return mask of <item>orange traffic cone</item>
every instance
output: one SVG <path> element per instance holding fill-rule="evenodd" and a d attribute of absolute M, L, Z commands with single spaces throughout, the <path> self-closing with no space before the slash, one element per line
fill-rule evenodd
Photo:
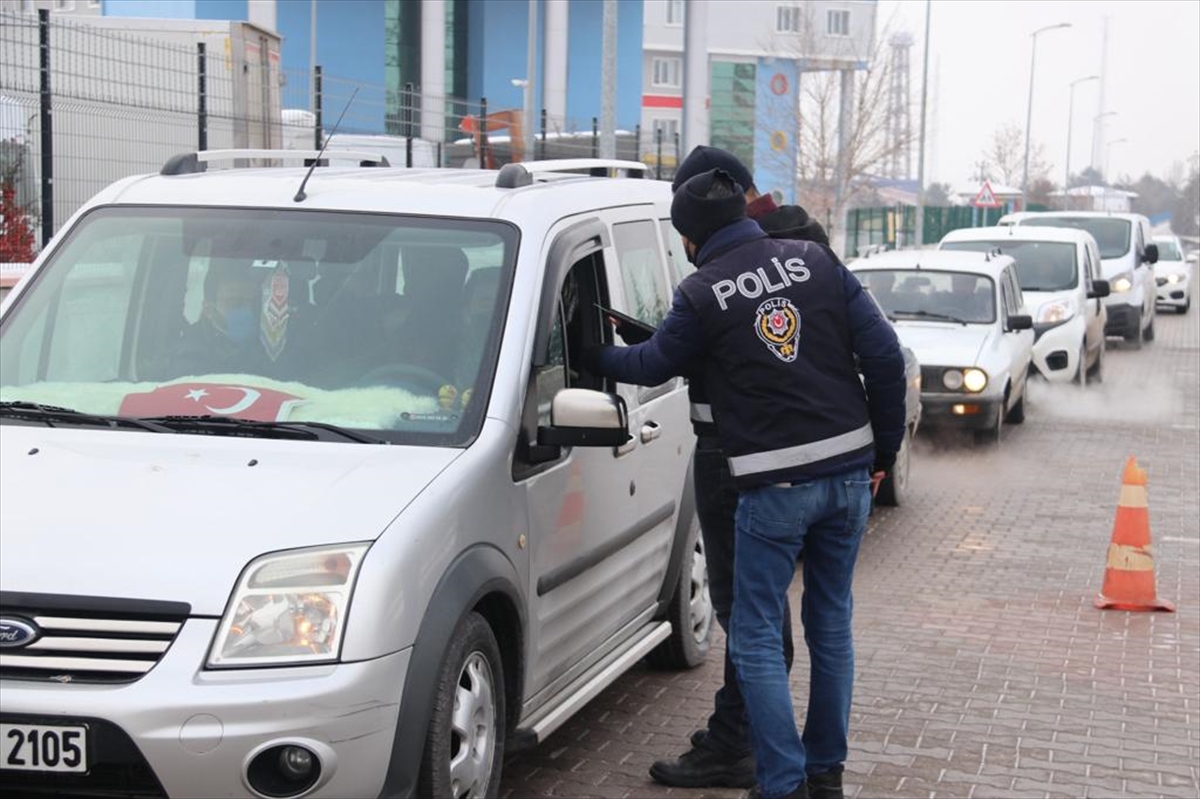
<path fill-rule="evenodd" d="M 1175 605 L 1157 597 L 1148 518 L 1145 471 L 1138 467 L 1132 455 L 1126 463 L 1123 475 L 1123 482 L 1107 559 L 1107 567 L 1102 591 L 1094 601 L 1096 607 L 1102 609 L 1175 611 Z"/>

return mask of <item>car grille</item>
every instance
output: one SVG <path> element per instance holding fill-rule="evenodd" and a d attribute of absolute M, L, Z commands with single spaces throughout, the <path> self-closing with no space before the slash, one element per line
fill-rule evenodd
<path fill-rule="evenodd" d="M 935 392 L 939 392 L 946 391 L 942 382 L 942 378 L 945 371 L 945 367 L 935 366 L 921 366 L 921 386 L 924 391 Z"/>
<path fill-rule="evenodd" d="M 2 783 L 4 796 L 136 797 L 147 799 L 167 796 L 146 760 L 129 736 L 118 726 L 100 719 L 63 717 L 50 718 L 3 713 L 0 717 L 5 723 L 50 724 L 54 725 L 87 726 L 90 768 L 86 774 L 76 774 L 4 770 Z"/>
<path fill-rule="evenodd" d="M 153 668 L 170 646 L 190 611 L 190 606 L 184 603 L 4 592 L 0 592 L 0 617 L 33 623 L 39 635 L 28 645 L 0 649 L 0 679 L 13 679 L 76 682 L 126 683 L 135 681 Z"/>

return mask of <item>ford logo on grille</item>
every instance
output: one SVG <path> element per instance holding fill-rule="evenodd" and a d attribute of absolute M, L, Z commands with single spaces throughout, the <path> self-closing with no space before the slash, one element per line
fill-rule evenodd
<path fill-rule="evenodd" d="M 14 648 L 23 647 L 31 643 L 39 637 L 40 631 L 32 622 L 13 618 L 0 618 L 0 648 Z"/>

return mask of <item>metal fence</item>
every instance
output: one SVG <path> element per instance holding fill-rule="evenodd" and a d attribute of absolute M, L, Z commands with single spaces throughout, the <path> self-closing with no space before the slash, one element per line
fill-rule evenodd
<path fill-rule="evenodd" d="M 852 208 L 846 213 L 847 243 L 845 258 L 860 256 L 868 251 L 895 249 L 917 246 L 916 231 L 917 208 L 913 206 L 897 205 L 884 207 Z M 968 206 L 925 206 L 923 224 L 924 231 L 923 240 L 926 245 L 936 244 L 949 232 L 956 229 L 996 225 L 1001 217 L 1008 212 L 1005 208 L 985 209 Z M 1028 211 L 1049 210 L 1046 206 L 1030 204 Z"/>
<path fill-rule="evenodd" d="M 331 145 L 382 152 L 394 166 L 497 167 L 512 160 L 594 157 L 601 151 L 598 119 L 553 118 L 544 111 L 535 115 L 532 153 L 525 153 L 525 113 L 520 109 L 490 106 L 487 101 L 426 94 L 412 84 L 392 87 L 347 80 L 322 71 L 282 69 L 280 39 L 248 23 L 152 21 L 52 16 L 44 10 L 37 15 L 0 13 L 0 179 L 16 189 L 17 202 L 42 245 L 88 198 L 118 179 L 158 171 L 171 156 L 192 150 L 238 148 L 314 149 L 327 138 L 337 118 L 343 117 Z M 639 128 L 616 134 L 616 157 L 647 162 L 656 177 L 669 179 L 680 156 L 678 136 L 668 140 Z"/>

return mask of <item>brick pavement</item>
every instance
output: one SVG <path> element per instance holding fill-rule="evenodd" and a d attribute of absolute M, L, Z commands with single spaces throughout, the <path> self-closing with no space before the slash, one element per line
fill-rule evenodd
<path fill-rule="evenodd" d="M 1186 316 L 1158 315 L 1158 340 L 1139 353 L 1110 347 L 1104 384 L 1087 390 L 1035 384 L 1025 425 L 1007 427 L 999 449 L 919 435 L 909 504 L 873 515 L 856 574 L 857 679 L 845 789 L 850 797 L 1200 797 L 1200 312 Z M 651 782 L 645 771 L 654 759 L 679 753 L 689 732 L 705 722 L 719 678 L 723 640 L 718 629 L 708 663 L 690 672 L 667 673 L 639 666 L 615 683 L 536 749 L 509 756 L 501 789 L 504 797 L 739 797 L 742 791 L 669 789 Z M 1175 614 L 1097 611 L 1091 601 L 1101 587 L 1124 461 L 1132 453 L 1148 473 L 1149 511 L 1159 594 L 1179 605 Z M 802 709 L 808 669 L 800 656 L 792 680 L 798 709 Z M 799 580 L 791 594 L 797 607 Z"/>

